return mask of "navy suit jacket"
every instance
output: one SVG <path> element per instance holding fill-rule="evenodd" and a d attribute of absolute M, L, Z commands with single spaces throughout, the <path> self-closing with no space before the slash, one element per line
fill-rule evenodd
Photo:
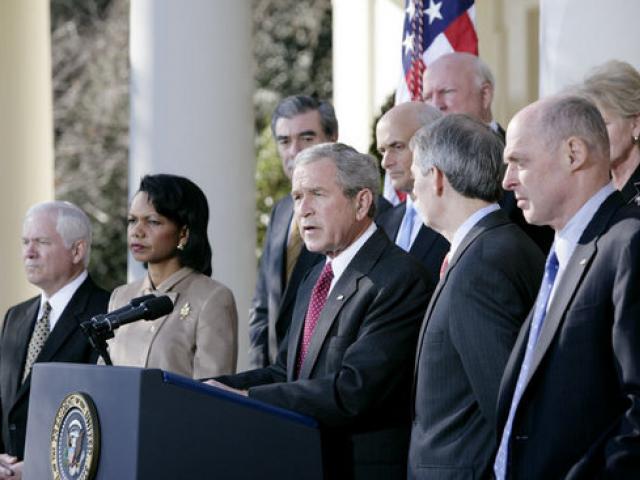
<path fill-rule="evenodd" d="M 0 451 L 22 458 L 24 454 L 31 374 L 27 378 L 24 383 L 21 383 L 28 346 L 35 323 L 40 303 L 40 295 L 10 308 L 5 316 L 0 344 L 0 410 L 2 425 L 2 437 L 0 443 Z M 109 299 L 109 293 L 95 285 L 91 278 L 87 278 L 76 291 L 52 330 L 35 362 L 47 362 L 96 363 L 97 355 L 79 327 L 80 323 L 98 314 L 106 313 Z"/>
<path fill-rule="evenodd" d="M 437 283 L 442 262 L 450 247 L 449 243 L 443 236 L 436 232 L 426 225 L 422 225 L 408 253 L 420 261 L 425 267 L 431 276 L 434 283 Z M 393 240 L 396 238 L 406 210 L 406 201 L 383 213 L 377 218 L 376 223 L 383 228 L 389 238 Z"/>
<path fill-rule="evenodd" d="M 482 479 L 490 472 L 495 445 L 495 407 L 502 373 L 520 328 L 535 300 L 544 269 L 544 257 L 541 250 L 499 209 L 481 219 L 467 234 L 451 259 L 447 271 L 435 290 L 425 316 L 418 347 L 414 388 L 414 412 L 409 459 L 409 479 Z"/>
<path fill-rule="evenodd" d="M 433 286 L 423 267 L 389 240 L 379 228 L 357 253 L 331 291 L 319 319 L 300 374 L 296 379 L 295 366 L 306 313 L 312 290 L 322 268 L 319 264 L 310 272 L 299 289 L 288 339 L 284 342 L 275 365 L 231 376 L 219 377 L 220 381 L 235 388 L 249 389 L 249 396 L 314 417 L 319 420 L 330 437 L 327 465 L 332 470 L 327 478 L 405 478 L 409 430 L 409 401 L 413 362 L 419 329 Z"/>
<path fill-rule="evenodd" d="M 291 273 L 291 278 L 286 283 L 286 253 L 289 229 L 293 215 L 293 200 L 289 194 L 277 202 L 273 207 L 265 239 L 264 248 L 259 268 L 257 281 L 249 317 L 249 333 L 250 339 L 249 362 L 251 367 L 258 368 L 275 363 L 278 350 L 290 326 L 294 303 L 299 285 L 309 269 L 324 259 L 323 255 L 309 252 L 303 244 L 297 261 Z M 378 197 L 376 208 L 377 215 L 390 208 L 391 204 L 382 197 Z"/>
<path fill-rule="evenodd" d="M 614 192 L 604 202 L 586 228 L 556 288 L 541 329 L 522 397 L 515 415 L 510 440 L 507 477 L 520 480 L 550 478 L 589 479 L 602 478 L 623 479 L 640 478 L 640 210 L 634 205 L 627 205 L 619 192 Z M 497 418 L 499 436 L 504 428 L 527 343 L 531 319 L 530 314 L 520 333 L 506 368 L 499 394 Z"/>

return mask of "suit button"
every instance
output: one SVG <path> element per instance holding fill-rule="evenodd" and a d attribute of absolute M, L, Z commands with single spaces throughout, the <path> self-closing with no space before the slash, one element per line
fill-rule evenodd
<path fill-rule="evenodd" d="M 13 424 L 13 423 L 9 425 L 9 430 L 12 431 L 16 431 L 17 427 L 16 428 L 16 424 Z"/>

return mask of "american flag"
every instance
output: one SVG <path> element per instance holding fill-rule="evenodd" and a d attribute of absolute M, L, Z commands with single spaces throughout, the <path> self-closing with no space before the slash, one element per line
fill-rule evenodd
<path fill-rule="evenodd" d="M 456 51 L 478 54 L 478 42 L 475 26 L 475 13 L 474 0 L 405 0 L 405 9 L 402 48 L 403 78 L 396 91 L 395 104 L 413 100 L 422 100 L 422 80 L 423 74 L 428 65 L 442 55 Z M 398 192 L 394 191 L 387 176 L 385 174 L 384 197 L 396 205 L 399 201 Z"/>
<path fill-rule="evenodd" d="M 402 49 L 402 55 L 404 78 L 396 93 L 396 103 L 411 100 L 420 100 L 422 96 L 422 75 L 429 64 L 443 54 L 458 51 L 467 52 L 478 55 L 478 42 L 475 26 L 475 13 L 474 0 L 405 0 L 405 10 Z"/>

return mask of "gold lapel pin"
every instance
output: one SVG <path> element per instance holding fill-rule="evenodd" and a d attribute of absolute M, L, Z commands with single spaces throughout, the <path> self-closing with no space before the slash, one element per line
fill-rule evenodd
<path fill-rule="evenodd" d="M 180 318 L 184 320 L 189 314 L 191 310 L 191 307 L 189 303 L 187 302 L 181 307 L 180 312 Z"/>

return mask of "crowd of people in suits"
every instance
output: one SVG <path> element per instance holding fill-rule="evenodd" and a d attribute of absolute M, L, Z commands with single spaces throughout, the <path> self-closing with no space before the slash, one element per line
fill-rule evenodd
<path fill-rule="evenodd" d="M 593 71 L 582 83 L 528 105 L 514 116 L 505 132 L 492 117 L 493 76 L 482 60 L 466 53 L 440 56 L 424 73 L 424 101 L 394 105 L 376 123 L 376 140 L 383 167 L 395 189 L 406 194 L 406 200 L 392 207 L 380 194 L 379 163 L 372 157 L 339 142 L 338 122 L 331 104 L 303 94 L 286 97 L 276 107 L 270 126 L 292 191 L 273 206 L 249 317 L 250 370 L 236 374 L 237 314 L 232 291 L 211 277 L 211 248 L 207 237 L 208 203 L 201 189 L 187 178 L 164 174 L 145 176 L 130 204 L 127 235 L 131 254 L 148 269 L 144 279 L 119 287 L 110 295 L 95 285 L 87 272 L 92 230 L 85 212 L 67 202 L 48 202 L 34 206 L 25 216 L 22 238 L 26 277 L 42 294 L 8 310 L 0 339 L 0 478 L 21 478 L 31 376 L 34 363 L 51 361 L 93 363 L 98 359 L 78 327 L 84 319 L 119 308 L 141 294 L 167 294 L 175 304 L 173 312 L 151 324 L 134 322 L 121 328 L 108 346 L 115 365 L 161 368 L 316 418 L 323 427 L 326 478 L 391 479 L 445 479 L 640 478 L 640 73 L 626 62 L 611 61 Z"/>

